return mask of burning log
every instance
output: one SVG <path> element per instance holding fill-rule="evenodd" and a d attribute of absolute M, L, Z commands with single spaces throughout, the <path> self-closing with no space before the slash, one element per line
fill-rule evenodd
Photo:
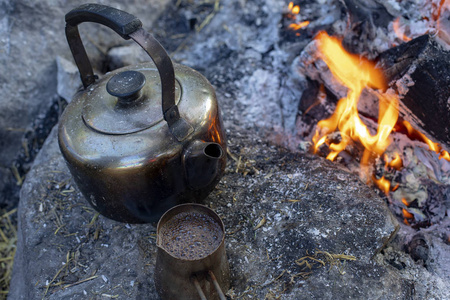
<path fill-rule="evenodd" d="M 450 107 L 448 103 L 450 98 L 450 77 L 448 73 L 450 69 L 450 52 L 444 50 L 430 35 L 425 35 L 382 53 L 379 57 L 378 67 L 381 67 L 389 85 L 399 97 L 399 117 L 409 122 L 416 128 L 420 128 L 429 133 L 435 138 L 450 147 L 450 127 L 446 125 L 450 119 Z M 320 58 L 316 42 L 311 42 L 297 60 L 298 71 L 306 74 L 308 78 L 317 83 L 310 83 L 308 92 L 304 93 L 299 108 L 306 115 L 314 115 L 319 121 L 324 114 L 330 114 L 334 109 L 334 102 L 346 96 L 348 90 L 336 80 L 326 65 Z M 378 120 L 378 102 L 376 93 L 366 89 L 358 104 L 358 110 L 360 114 L 374 120 Z M 318 107 L 319 91 L 318 87 L 322 84 L 325 89 L 329 103 L 322 102 Z"/>
<path fill-rule="evenodd" d="M 400 104 L 400 116 L 412 123 L 416 128 L 418 127 L 431 134 L 437 139 L 448 146 L 450 146 L 450 128 L 449 124 L 450 116 L 450 52 L 444 50 L 443 46 L 439 45 L 430 35 L 424 35 L 409 42 L 388 50 L 381 54 L 379 58 L 379 63 L 384 71 L 386 77 L 390 84 L 397 92 L 401 99 Z"/>
<path fill-rule="evenodd" d="M 407 105 L 421 104 L 416 111 L 420 114 L 423 106 L 432 107 L 442 118 L 432 124 L 442 123 L 442 119 L 448 120 L 449 108 L 440 108 L 438 103 L 427 104 L 429 99 L 449 99 L 448 80 L 436 62 L 447 54 L 426 36 L 415 40 L 401 48 L 423 50 L 416 57 L 408 51 L 390 50 L 398 56 L 384 54 L 385 60 L 380 59 L 377 65 L 356 55 L 347 53 L 336 38 L 331 38 L 323 33 L 319 33 L 314 42 L 308 45 L 297 61 L 298 69 L 318 84 L 310 84 L 313 98 L 306 92 L 301 100 L 300 109 L 309 125 L 313 125 L 310 119 L 319 118 L 313 139 L 315 153 L 324 154 L 330 160 L 338 159 L 353 171 L 360 173 L 362 179 L 368 183 L 373 182 L 387 195 L 392 208 L 398 215 L 403 217 L 405 223 L 416 228 L 427 227 L 445 218 L 449 183 L 450 157 L 441 145 L 432 141 L 423 133 L 413 128 L 419 127 L 428 129 L 421 120 Z M 428 76 L 424 82 L 434 75 L 442 77 L 431 86 L 423 87 L 422 77 Z M 426 40 L 434 47 L 417 47 L 417 40 Z M 355 166 L 352 158 L 361 161 L 361 168 Z M 425 119 L 434 121 L 435 113 Z M 350 151 L 364 145 L 362 151 Z M 430 151 L 426 150 L 421 142 L 426 143 Z M 389 62 L 388 57 L 393 61 L 389 66 L 385 61 Z M 409 97 L 415 101 L 403 101 Z M 364 152 L 361 156 L 351 154 Z M 314 127 L 310 127 L 310 137 Z M 437 49 L 441 55 L 436 54 Z"/>

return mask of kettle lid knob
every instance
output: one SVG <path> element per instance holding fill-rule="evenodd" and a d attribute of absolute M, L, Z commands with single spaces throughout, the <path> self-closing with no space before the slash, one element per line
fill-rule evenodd
<path fill-rule="evenodd" d="M 130 70 L 128 71 L 124 71 L 117 74 L 110 78 L 106 86 L 107 92 L 111 95 L 119 98 L 118 100 L 123 103 L 129 103 L 139 98 L 140 94 L 140 90 L 144 87 L 146 80 L 145 75 L 137 71 Z"/>

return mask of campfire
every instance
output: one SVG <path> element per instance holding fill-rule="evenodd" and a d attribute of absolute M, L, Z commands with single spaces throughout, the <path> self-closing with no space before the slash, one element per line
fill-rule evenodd
<path fill-rule="evenodd" d="M 450 163 L 450 156 L 445 145 L 432 141 L 427 133 L 415 128 L 407 119 L 414 120 L 418 117 L 411 113 L 399 115 L 403 96 L 395 81 L 389 82 L 381 62 L 367 59 L 362 55 L 349 53 L 342 44 L 342 38 L 328 35 L 325 31 L 320 31 L 315 34 L 314 40 L 300 57 L 299 70 L 320 82 L 320 88 L 314 101 L 302 111 L 307 117 L 318 106 L 326 110 L 317 115 L 329 114 L 310 128 L 309 137 L 312 141 L 311 151 L 332 161 L 338 160 L 355 172 L 368 184 L 377 186 L 387 197 L 390 205 L 398 215 L 402 216 L 404 224 L 425 227 L 441 220 L 445 214 L 445 210 L 431 212 L 430 208 L 443 201 L 439 198 L 449 184 L 448 175 L 441 177 L 442 173 L 448 174 Z M 447 1 L 440 1 L 439 5 L 432 4 L 431 16 L 424 18 L 426 31 L 412 30 L 397 17 L 391 24 L 397 39 L 407 43 L 419 35 L 432 33 L 445 39 L 447 31 L 441 26 L 441 15 L 448 12 L 450 8 Z M 293 18 L 295 22 L 299 19 L 300 6 L 288 5 L 288 18 Z M 288 29 L 297 31 L 308 25 L 308 21 L 289 24 Z M 434 196 L 427 192 L 441 185 L 443 191 Z M 429 177 L 425 173 L 432 170 L 439 175 L 430 177 L 437 184 L 430 183 Z M 339 99 L 335 105 L 326 94 L 333 94 Z M 428 171 L 418 171 L 417 165 L 425 166 Z M 414 177 L 415 187 L 411 188 L 410 176 Z M 318 76 L 317 72 L 324 72 L 328 75 Z M 329 106 L 336 107 L 330 112 Z M 441 203 L 437 206 L 445 206 Z"/>

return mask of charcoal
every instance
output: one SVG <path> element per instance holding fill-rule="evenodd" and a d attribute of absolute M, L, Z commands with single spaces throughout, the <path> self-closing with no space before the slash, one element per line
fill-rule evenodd
<path fill-rule="evenodd" d="M 416 235 L 415 235 L 407 246 L 406 251 L 410 254 L 414 261 L 421 261 L 422 263 L 426 263 L 429 257 L 429 247 L 426 240 L 422 234 L 418 234 Z"/>
<path fill-rule="evenodd" d="M 431 35 L 423 35 L 409 42 L 383 52 L 379 57 L 379 64 L 383 69 L 387 79 L 400 96 L 401 100 L 400 116 L 422 130 L 431 134 L 434 138 L 450 147 L 450 108 L 448 104 L 450 97 L 450 51 L 446 51 Z"/>

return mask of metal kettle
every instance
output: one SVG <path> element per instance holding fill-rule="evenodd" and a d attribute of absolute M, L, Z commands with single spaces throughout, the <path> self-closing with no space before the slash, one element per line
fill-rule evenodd
<path fill-rule="evenodd" d="M 199 73 L 185 66 L 173 64 L 163 47 L 143 28 L 140 19 L 123 11 L 99 4 L 85 4 L 69 12 L 66 16 L 66 37 L 80 74 L 84 89 L 78 92 L 61 116 L 58 135 L 59 146 L 76 183 L 84 196 L 97 211 L 107 217 L 121 222 L 134 223 L 157 222 L 162 214 L 170 208 L 184 202 L 201 202 L 211 192 L 222 176 L 226 163 L 226 139 L 214 90 L 210 83 Z M 153 61 L 119 69 L 109 73 L 100 79 L 95 76 L 78 31 L 78 25 L 84 22 L 93 22 L 105 25 L 126 39 L 132 39 L 144 49 Z"/>

